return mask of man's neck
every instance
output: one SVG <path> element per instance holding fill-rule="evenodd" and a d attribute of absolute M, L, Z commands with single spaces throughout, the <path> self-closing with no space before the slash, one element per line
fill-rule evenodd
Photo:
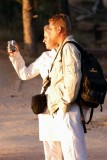
<path fill-rule="evenodd" d="M 60 35 L 58 39 L 58 43 L 59 45 L 62 44 L 62 43 L 66 38 L 68 35 L 62 35 L 64 34 Z"/>

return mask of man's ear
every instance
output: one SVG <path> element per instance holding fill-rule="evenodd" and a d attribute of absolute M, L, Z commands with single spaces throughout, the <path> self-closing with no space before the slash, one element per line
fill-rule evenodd
<path fill-rule="evenodd" d="M 61 33 L 62 29 L 61 26 L 58 26 L 57 28 L 57 32 L 60 33 Z"/>

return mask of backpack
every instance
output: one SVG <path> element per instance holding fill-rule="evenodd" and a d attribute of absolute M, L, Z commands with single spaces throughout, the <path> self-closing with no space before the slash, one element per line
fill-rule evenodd
<path fill-rule="evenodd" d="M 81 65 L 82 77 L 79 92 L 76 101 L 80 108 L 81 118 L 84 129 L 85 134 L 86 133 L 86 129 L 85 124 L 89 124 L 90 120 L 91 121 L 93 114 L 94 108 L 97 108 L 100 104 L 101 110 L 100 110 L 102 113 L 102 105 L 104 102 L 105 97 L 106 95 L 107 87 L 107 83 L 105 79 L 104 80 L 104 75 L 101 67 L 99 63 L 95 57 L 91 54 L 89 54 L 77 43 L 73 41 L 67 41 L 63 46 L 61 52 L 61 62 L 62 60 L 62 53 L 63 47 L 64 47 L 66 43 L 71 43 L 75 45 L 80 52 L 81 54 Z M 83 114 L 82 106 L 85 106 L 91 109 L 90 114 L 90 116 L 88 122 L 85 122 L 85 120 Z"/>

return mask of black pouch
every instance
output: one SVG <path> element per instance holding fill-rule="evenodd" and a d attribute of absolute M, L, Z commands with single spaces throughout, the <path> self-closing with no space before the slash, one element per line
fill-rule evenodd
<path fill-rule="evenodd" d="M 36 95 L 32 97 L 31 106 L 32 111 L 36 114 L 39 114 L 45 112 L 45 111 L 47 107 L 47 98 L 45 94 L 38 94 L 40 95 Z"/>

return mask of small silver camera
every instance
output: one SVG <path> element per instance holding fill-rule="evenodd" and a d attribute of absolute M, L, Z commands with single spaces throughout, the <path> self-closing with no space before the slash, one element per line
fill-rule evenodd
<path fill-rule="evenodd" d="M 8 41 L 9 47 L 12 52 L 15 52 L 16 51 L 15 44 L 15 40 L 10 40 L 12 41 Z"/>

